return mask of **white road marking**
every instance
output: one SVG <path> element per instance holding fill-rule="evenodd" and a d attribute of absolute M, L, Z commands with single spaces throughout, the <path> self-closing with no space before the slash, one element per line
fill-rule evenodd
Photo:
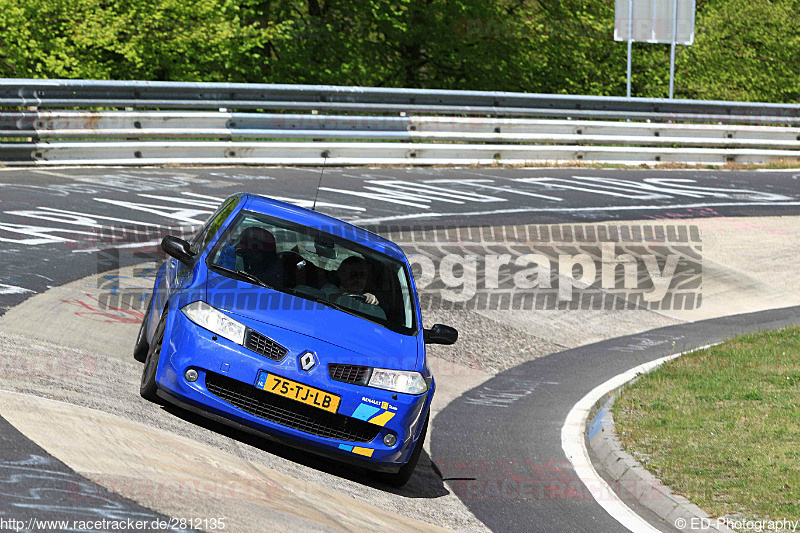
<path fill-rule="evenodd" d="M 145 212 L 176 220 L 182 221 L 191 224 L 203 224 L 207 218 L 214 211 L 207 209 L 182 209 L 170 206 L 147 204 L 102 198 L 95 197 L 94 200 L 100 202 Z M 193 218 L 201 215 L 206 215 L 200 220 Z"/>
<path fill-rule="evenodd" d="M 178 198 L 174 197 L 157 195 L 141 193 L 137 196 L 146 198 L 160 200 L 185 205 L 210 208 L 215 210 L 219 205 L 220 201 L 202 200 L 198 199 Z"/>
<path fill-rule="evenodd" d="M 39 219 L 64 224 L 80 226 L 94 229 L 94 232 L 79 231 L 59 228 L 45 227 L 0 223 L 0 230 L 37 237 L 33 239 L 8 239 L 0 238 L 0 242 L 9 242 L 33 246 L 52 243 L 73 242 L 71 239 L 49 234 L 53 233 L 74 233 L 92 236 L 92 242 L 102 238 L 106 233 L 112 235 L 118 230 L 123 230 L 126 235 L 150 235 L 153 231 L 146 228 L 154 228 L 161 229 L 163 225 L 156 224 L 100 215 L 89 214 L 46 207 L 39 207 L 33 210 L 6 211 L 5 214 Z M 128 226 L 115 226 L 105 224 L 99 220 L 127 223 Z"/>
<path fill-rule="evenodd" d="M 50 212 L 52 211 L 36 210 L 12 211 L 4 211 L 5 214 L 38 219 L 64 224 L 81 226 L 101 230 L 112 231 L 114 226 L 106 225 L 95 219 L 102 217 L 98 217 L 76 213 L 74 214 Z M 144 233 L 143 231 L 130 228 L 126 228 L 126 232 L 131 234 Z M 131 224 L 138 224 L 130 220 Z M 100 230 L 96 234 L 101 235 Z"/>
<path fill-rule="evenodd" d="M 269 194 L 271 195 L 264 195 L 270 198 L 306 208 L 311 208 L 313 204 L 313 200 L 300 199 L 280 196 L 276 196 Z M 366 211 L 366 208 L 341 204 L 317 201 L 316 205 L 319 207 L 328 207 L 334 209 L 339 209 L 357 211 L 361 212 Z M 217 202 L 221 202 L 225 199 L 195 193 L 185 192 L 182 195 L 213 200 Z"/>
<path fill-rule="evenodd" d="M 35 226 L 18 224 L 0 223 L 0 231 L 25 235 L 34 238 L 20 239 L 0 237 L 0 242 L 32 246 L 57 243 L 75 242 L 71 239 L 51 233 L 68 233 L 92 236 L 96 239 L 101 234 L 96 230 L 105 229 L 113 230 L 115 226 L 104 225 L 100 220 L 123 223 L 134 227 L 125 229 L 127 234 L 147 234 L 147 231 L 134 229 L 138 227 L 148 227 L 159 228 L 163 225 L 109 216 L 90 214 L 43 206 L 35 209 L 6 211 L 5 214 L 32 218 L 69 225 L 93 228 L 96 232 L 90 232 L 42 226 Z M 201 223 L 191 217 L 212 212 L 222 199 L 200 194 L 186 192 L 182 194 L 199 199 L 163 196 L 148 194 L 138 194 L 142 197 L 193 206 L 201 209 L 187 209 L 165 206 L 128 202 L 99 198 L 95 200 L 159 215 L 197 225 Z M 317 206 L 364 212 L 366 208 L 321 202 Z M 153 245 L 161 242 L 149 241 L 112 246 L 116 248 L 135 248 Z M 305 207 L 311 207 L 311 201 L 280 197 L 276 199 Z M 73 253 L 99 252 L 100 248 L 73 250 Z"/>
<path fill-rule="evenodd" d="M 276 178 L 270 176 L 262 175 L 239 174 L 235 173 L 233 174 L 229 174 L 221 172 L 212 172 L 208 174 L 215 177 L 231 179 L 240 180 L 276 180 Z"/>
<path fill-rule="evenodd" d="M 441 179 L 425 180 L 425 183 L 436 183 L 459 184 L 467 185 L 479 188 L 507 193 L 515 194 L 532 197 L 536 197 L 549 200 L 558 201 L 563 201 L 563 198 L 514 189 L 486 184 L 485 182 L 493 183 L 495 180 L 485 179 L 456 179 L 450 178 L 448 179 Z"/>
<path fill-rule="evenodd" d="M 92 214 L 91 217 L 95 219 L 99 219 L 108 220 L 116 222 L 120 222 L 136 226 L 160 227 L 163 225 L 158 224 L 114 217 L 108 217 L 110 216 Z M 36 209 L 43 210 L 55 213 L 60 213 L 79 216 L 86 215 L 83 213 L 43 206 Z"/>
<path fill-rule="evenodd" d="M 84 235 L 96 236 L 96 233 L 77 230 L 58 228 L 34 226 L 4 223 L 0 223 L 0 231 L 4 231 L 34 237 L 27 239 L 13 239 L 0 237 L 0 242 L 5 242 L 20 245 L 30 245 L 51 244 L 69 242 L 74 242 L 74 240 L 49 234 L 51 233 L 68 233 Z"/>
<path fill-rule="evenodd" d="M 696 180 L 675 178 L 648 178 L 644 180 L 648 185 L 652 184 L 668 187 L 671 194 L 695 197 L 709 196 L 723 198 L 747 199 L 755 201 L 787 201 L 794 198 L 780 194 L 744 189 L 738 189 L 707 187 L 696 185 Z M 685 190 L 690 192 L 681 192 Z"/>
<path fill-rule="evenodd" d="M 157 239 L 144 242 L 139 242 L 123 244 L 116 244 L 103 248 L 98 248 L 78 249 L 72 250 L 72 253 L 93 253 L 108 250 L 109 248 L 114 249 L 127 249 L 143 247 L 156 246 L 160 245 L 163 239 Z"/>
<path fill-rule="evenodd" d="M 15 294 L 33 293 L 34 291 L 24 288 L 13 285 L 1 284 L 0 282 L 0 294 L 4 295 Z"/>
<path fill-rule="evenodd" d="M 408 189 L 400 189 L 394 190 L 391 184 L 381 184 L 380 186 L 372 185 L 365 185 L 364 189 L 383 195 L 387 195 L 395 197 L 403 197 L 411 199 L 415 199 L 429 202 L 434 200 L 446 203 L 457 204 L 463 204 L 463 201 L 444 197 L 430 193 L 414 191 L 412 192 Z M 371 184 L 376 182 L 367 182 Z M 391 187 L 388 189 L 385 187 Z"/>
<path fill-rule="evenodd" d="M 268 195 L 268 197 L 279 201 L 293 204 L 294 205 L 310 209 L 314 204 L 313 200 L 300 199 L 278 196 Z M 362 212 L 367 210 L 366 208 L 341 204 L 317 201 L 315 205 L 319 208 L 325 207 L 335 209 L 349 210 Z"/>
<path fill-rule="evenodd" d="M 438 199 L 442 201 L 446 198 L 457 200 L 480 202 L 503 202 L 508 201 L 504 198 L 484 195 L 467 191 L 461 191 L 448 188 L 435 187 L 417 182 L 411 182 L 399 180 L 371 180 L 366 183 L 379 186 L 395 188 L 408 191 L 414 194 L 425 194 L 432 195 L 434 199 Z"/>
<path fill-rule="evenodd" d="M 357 219 L 351 219 L 347 222 L 357 224 L 362 223 L 372 223 L 425 218 L 438 218 L 450 216 L 455 216 L 459 217 L 489 215 L 527 213 L 556 212 L 591 212 L 596 211 L 603 212 L 635 210 L 659 210 L 682 209 L 705 207 L 711 208 L 718 207 L 743 206 L 771 206 L 775 207 L 786 206 L 800 206 L 800 202 L 707 202 L 703 203 L 658 205 L 614 206 L 602 206 L 578 208 L 574 207 L 534 208 L 520 208 L 465 212 L 437 213 L 438 212 Z"/>
<path fill-rule="evenodd" d="M 429 209 L 432 202 L 440 202 L 454 204 L 462 204 L 466 202 L 507 202 L 507 199 L 478 193 L 448 188 L 436 187 L 422 183 L 391 179 L 366 179 L 363 191 L 322 187 L 318 190 L 360 197 L 423 209 Z M 374 178 L 379 176 L 366 175 L 362 177 Z"/>
<path fill-rule="evenodd" d="M 428 205 L 421 203 L 414 203 L 403 199 L 414 199 L 420 201 L 428 202 L 429 201 L 409 194 L 396 191 L 388 191 L 384 194 L 381 194 L 373 192 L 359 191 L 343 190 L 325 187 L 320 187 L 318 190 L 354 196 L 391 203 L 424 209 L 430 209 Z"/>
<path fill-rule="evenodd" d="M 596 387 L 575 404 L 568 414 L 562 427 L 561 434 L 562 449 L 575 470 L 578 478 L 582 481 L 599 505 L 605 509 L 611 516 L 632 532 L 655 532 L 659 531 L 628 507 L 623 501 L 597 472 L 592 464 L 586 445 L 584 435 L 590 411 L 595 404 L 605 395 L 633 379 L 639 374 L 646 373 L 669 361 L 687 353 L 705 349 L 720 343 L 713 343 L 695 349 L 671 355 L 639 365 L 610 379 Z"/>
<path fill-rule="evenodd" d="M 634 187 L 621 188 L 601 183 L 593 183 L 583 180 L 587 177 L 579 176 L 571 178 L 550 178 L 546 177 L 526 178 L 521 178 L 514 180 L 521 183 L 525 183 L 543 185 L 548 188 L 553 188 L 577 191 L 623 198 L 649 200 L 669 198 L 670 196 L 662 194 L 648 193 L 633 191 Z"/>
<path fill-rule="evenodd" d="M 696 180 L 675 178 L 646 178 L 641 182 L 612 178 L 589 176 L 573 176 L 569 178 L 557 178 L 541 177 L 519 178 L 514 181 L 525 183 L 541 184 L 547 187 L 553 187 L 616 197 L 647 200 L 669 198 L 680 196 L 695 198 L 712 197 L 738 199 L 747 199 L 755 201 L 783 201 L 792 199 L 784 195 L 762 192 L 746 189 L 738 189 L 703 187 L 697 184 Z"/>
<path fill-rule="evenodd" d="M 225 198 L 216 197 L 197 193 L 189 192 L 183 192 L 182 195 L 187 196 L 205 199 L 212 200 L 217 201 L 215 202 L 221 203 Z"/>

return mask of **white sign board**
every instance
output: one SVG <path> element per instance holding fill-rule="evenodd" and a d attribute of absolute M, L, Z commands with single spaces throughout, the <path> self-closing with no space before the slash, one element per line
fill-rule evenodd
<path fill-rule="evenodd" d="M 673 34 L 673 14 L 677 3 L 677 25 L 675 29 L 675 44 L 692 45 L 694 38 L 695 14 L 695 0 L 615 0 L 615 21 L 614 40 L 619 41 L 628 41 L 672 44 Z"/>

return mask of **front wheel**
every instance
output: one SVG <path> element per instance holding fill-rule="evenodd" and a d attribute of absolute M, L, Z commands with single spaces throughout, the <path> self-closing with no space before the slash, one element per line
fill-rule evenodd
<path fill-rule="evenodd" d="M 380 479 L 386 484 L 395 488 L 399 488 L 405 485 L 410 479 L 415 469 L 422 451 L 427 432 L 429 419 L 428 415 L 411 456 L 408 462 L 399 469 L 398 473 L 384 473 L 380 474 Z"/>
<path fill-rule="evenodd" d="M 136 342 L 134 349 L 133 356 L 135 360 L 141 363 L 145 362 L 147 355 L 149 352 L 149 344 L 147 340 L 147 326 L 149 321 L 150 311 L 150 305 L 148 305 Z"/>
<path fill-rule="evenodd" d="M 140 396 L 147 400 L 158 403 L 159 399 L 156 393 L 157 389 L 157 385 L 155 379 L 159 361 L 166 326 L 167 310 L 165 309 L 158 324 L 157 328 L 152 341 L 150 344 L 146 357 L 140 385 Z"/>

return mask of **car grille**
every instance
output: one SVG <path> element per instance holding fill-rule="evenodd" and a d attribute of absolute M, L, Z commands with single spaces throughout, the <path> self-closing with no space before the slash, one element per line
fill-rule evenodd
<path fill-rule="evenodd" d="M 271 339 L 253 330 L 248 328 L 245 335 L 245 347 L 259 354 L 276 361 L 282 360 L 289 351 L 285 348 Z"/>
<path fill-rule="evenodd" d="M 331 379 L 338 381 L 356 384 L 366 385 L 368 383 L 372 373 L 372 367 L 344 364 L 329 364 L 329 375 Z"/>
<path fill-rule="evenodd" d="M 206 387 L 213 394 L 234 406 L 250 414 L 266 420 L 320 437 L 355 442 L 370 442 L 379 434 L 380 426 L 339 414 L 332 413 L 268 392 L 259 390 L 253 386 L 209 371 L 206 375 Z"/>

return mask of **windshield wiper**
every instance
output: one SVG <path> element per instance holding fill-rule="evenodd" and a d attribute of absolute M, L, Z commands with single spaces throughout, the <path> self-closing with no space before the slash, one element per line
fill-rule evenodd
<path fill-rule="evenodd" d="M 353 311 L 353 310 L 329 300 L 325 298 L 321 298 L 311 295 L 303 293 L 296 294 L 301 297 L 333 308 L 347 313 L 356 316 L 361 316 Z"/>
<path fill-rule="evenodd" d="M 260 279 L 254 275 L 250 273 L 243 270 L 235 270 L 225 267 L 218 265 L 213 265 L 214 269 L 219 269 L 246 279 L 248 281 L 254 284 L 259 285 L 266 288 L 275 289 L 272 286 L 264 282 Z"/>

